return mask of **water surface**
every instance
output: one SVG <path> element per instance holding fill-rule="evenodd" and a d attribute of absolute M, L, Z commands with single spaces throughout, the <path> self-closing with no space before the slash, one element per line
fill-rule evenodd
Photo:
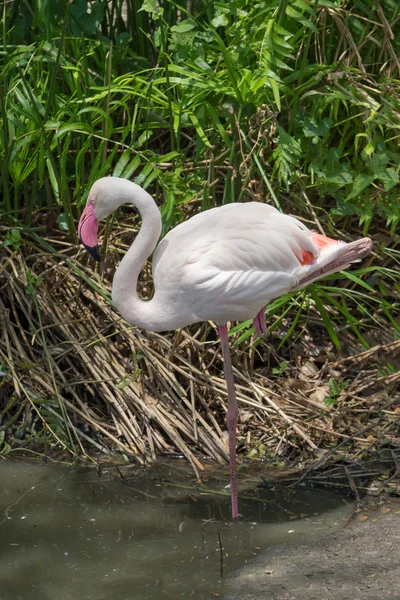
<path fill-rule="evenodd" d="M 120 468 L 121 476 L 115 467 L 103 467 L 100 476 L 94 467 L 70 467 L 58 464 L 4 461 L 0 462 L 0 600 L 171 600 L 179 598 L 201 600 L 222 597 L 225 577 L 229 572 L 242 566 L 265 547 L 291 540 L 296 541 L 315 535 L 320 536 L 342 525 L 353 512 L 353 506 L 338 495 L 305 487 L 276 486 L 266 491 L 256 491 L 257 472 L 252 468 L 241 471 L 242 483 L 256 499 L 239 501 L 243 519 L 236 524 L 229 521 L 229 495 L 199 493 L 194 484 L 193 474 L 186 462 L 178 460 L 164 462 L 150 468 Z M 228 479 L 227 470 L 206 465 L 207 486 L 221 492 Z"/>

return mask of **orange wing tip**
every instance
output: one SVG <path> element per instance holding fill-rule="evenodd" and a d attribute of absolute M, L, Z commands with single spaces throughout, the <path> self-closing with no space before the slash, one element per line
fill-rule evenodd
<path fill-rule="evenodd" d="M 302 266 L 314 264 L 316 259 L 312 253 L 312 252 L 306 250 L 302 250 L 302 254 L 301 258 L 297 257 L 299 261 Z"/>
<path fill-rule="evenodd" d="M 313 232 L 312 235 L 312 239 L 317 249 L 317 257 L 310 251 L 306 250 L 302 250 L 301 257 L 296 255 L 297 258 L 302 266 L 311 265 L 315 264 L 316 261 L 322 250 L 326 249 L 330 246 L 336 246 L 339 244 L 344 244 L 341 241 L 332 239 L 321 234 Z"/>
<path fill-rule="evenodd" d="M 315 233 L 313 233 L 312 236 L 313 241 L 318 248 L 321 249 L 327 247 L 331 245 L 336 245 L 341 242 L 337 240 L 332 239 L 325 236 L 321 234 Z"/>

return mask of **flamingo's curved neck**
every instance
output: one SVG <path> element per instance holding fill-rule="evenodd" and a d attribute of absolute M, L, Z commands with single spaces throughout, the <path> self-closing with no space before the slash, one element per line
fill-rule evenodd
<path fill-rule="evenodd" d="M 129 192 L 121 195 L 121 204 L 132 203 L 138 210 L 141 216 L 142 224 L 136 239 L 124 257 L 115 273 L 112 290 L 112 299 L 120 314 L 130 323 L 151 331 L 162 330 L 161 320 L 162 316 L 156 308 L 154 300 L 146 301 L 141 300 L 137 294 L 137 283 L 140 272 L 156 245 L 161 232 L 162 224 L 160 212 L 151 196 L 138 185 L 129 182 Z"/>

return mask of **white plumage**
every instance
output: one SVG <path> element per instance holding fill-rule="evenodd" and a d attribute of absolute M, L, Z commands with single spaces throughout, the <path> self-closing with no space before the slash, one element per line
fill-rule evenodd
<path fill-rule="evenodd" d="M 315 265 L 320 265 L 335 254 L 343 242 L 332 242 L 331 248 L 319 249 L 313 240 L 313 234 L 298 219 L 282 214 L 271 206 L 254 202 L 243 204 L 232 204 L 210 210 L 193 217 L 168 233 L 158 246 L 153 259 L 153 275 L 157 302 L 177 305 L 183 326 L 197 321 L 212 320 L 220 324 L 232 321 L 252 319 L 270 301 L 294 289 L 314 265 L 302 265 L 303 251 L 311 253 L 316 259 Z"/>

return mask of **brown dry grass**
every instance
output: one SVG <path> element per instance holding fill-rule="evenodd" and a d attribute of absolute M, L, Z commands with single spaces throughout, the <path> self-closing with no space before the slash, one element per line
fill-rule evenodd
<path fill-rule="evenodd" d="M 67 449 L 77 456 L 93 456 L 95 452 L 117 451 L 129 458 L 144 462 L 166 454 L 178 453 L 185 456 L 197 472 L 202 470 L 201 454 L 222 463 L 228 458 L 224 419 L 227 405 L 221 353 L 215 328 L 211 323 L 205 323 L 174 333 L 163 335 L 144 332 L 129 326 L 120 318 L 107 299 L 111 288 L 106 280 L 93 272 L 91 264 L 82 263 L 83 254 L 62 240 L 52 239 L 60 253 L 46 252 L 34 235 L 22 251 L 3 248 L 0 266 L 1 287 L 0 300 L 0 362 L 6 375 L 1 378 L 0 399 L 4 454 L 18 447 Z M 357 460 L 380 448 L 399 448 L 400 396 L 398 392 L 400 372 L 382 373 L 382 366 L 400 355 L 400 343 L 390 328 L 370 350 L 362 351 L 347 330 L 341 331 L 349 356 L 339 357 L 327 340 L 315 311 L 311 306 L 308 323 L 300 322 L 296 327 L 303 334 L 285 348 L 269 352 L 267 344 L 255 346 L 252 338 L 237 346 L 233 353 L 239 409 L 238 445 L 241 456 L 263 457 L 323 465 L 333 456 L 346 456 Z M 347 383 L 341 387 L 332 406 L 326 404 L 331 379 Z M 267 366 L 269 359 L 275 366 L 284 358 L 289 360 L 287 368 L 273 373 Z M 43 277 L 42 283 L 27 294 L 32 272 Z M 277 333 L 271 342 L 273 348 L 279 344 Z"/>

